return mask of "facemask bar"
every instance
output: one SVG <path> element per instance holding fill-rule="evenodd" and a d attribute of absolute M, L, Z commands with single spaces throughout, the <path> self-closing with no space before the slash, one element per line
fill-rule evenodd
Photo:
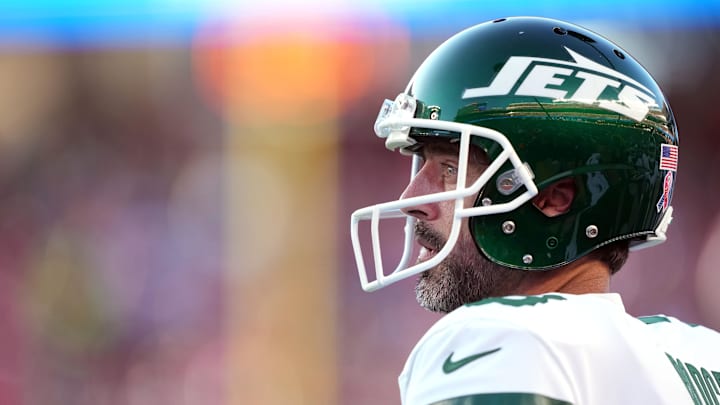
<path fill-rule="evenodd" d="M 414 118 L 414 99 L 411 104 L 406 102 L 410 96 L 400 94 L 393 105 L 388 101 L 384 104 L 375 126 L 376 132 L 380 137 L 387 138 L 386 145 L 389 149 L 404 148 L 412 145 L 416 142 L 409 137 L 410 127 L 433 129 L 460 133 L 458 182 L 455 190 L 420 196 L 378 204 L 356 210 L 351 217 L 351 237 L 362 288 L 366 291 L 374 291 L 393 283 L 420 273 L 434 267 L 447 257 L 454 247 L 461 230 L 462 219 L 470 216 L 487 215 L 511 211 L 528 201 L 538 193 L 531 171 L 519 158 L 508 139 L 500 132 L 486 128 L 460 123 Z M 415 236 L 415 219 L 402 213 L 402 209 L 424 204 L 440 202 L 454 200 L 455 207 L 451 231 L 444 246 L 429 260 L 413 265 L 409 265 L 413 251 Z M 480 190 L 509 159 L 516 172 L 515 175 L 527 190 L 509 202 L 487 206 L 464 208 L 464 198 L 478 194 Z M 385 274 L 380 245 L 379 224 L 380 219 L 406 217 L 404 247 L 400 262 L 390 274 Z M 502 148 L 502 152 L 469 188 L 465 185 L 471 136 L 477 136 L 489 139 L 499 144 Z M 372 252 L 375 271 L 375 280 L 369 281 L 359 235 L 359 221 L 370 220 Z M 420 158 L 414 155 L 411 173 L 411 182 L 420 169 Z"/>

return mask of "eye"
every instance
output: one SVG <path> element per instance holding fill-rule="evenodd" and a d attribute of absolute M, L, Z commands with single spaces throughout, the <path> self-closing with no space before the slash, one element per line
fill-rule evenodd
<path fill-rule="evenodd" d="M 457 177 L 458 173 L 458 168 L 455 166 L 450 164 L 444 163 L 440 166 L 442 166 L 442 174 L 445 179 L 455 181 Z"/>

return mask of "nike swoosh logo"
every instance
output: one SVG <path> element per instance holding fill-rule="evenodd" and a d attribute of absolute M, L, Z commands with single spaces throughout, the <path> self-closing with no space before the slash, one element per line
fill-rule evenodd
<path fill-rule="evenodd" d="M 488 355 L 492 354 L 501 350 L 501 347 L 469 356 L 453 362 L 452 357 L 454 352 L 449 355 L 446 359 L 442 367 L 443 373 L 447 374 L 451 373 L 464 366 L 478 359 Z"/>

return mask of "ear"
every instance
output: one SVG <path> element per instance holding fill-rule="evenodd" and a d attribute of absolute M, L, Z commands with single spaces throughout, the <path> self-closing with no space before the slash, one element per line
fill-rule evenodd
<path fill-rule="evenodd" d="M 574 199 L 576 192 L 575 181 L 571 178 L 565 178 L 554 183 L 541 191 L 533 200 L 533 204 L 548 217 L 554 217 L 562 214 L 568 211 Z"/>

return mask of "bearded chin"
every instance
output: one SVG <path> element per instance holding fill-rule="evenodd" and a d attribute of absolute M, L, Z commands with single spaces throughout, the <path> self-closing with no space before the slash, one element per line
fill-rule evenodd
<path fill-rule="evenodd" d="M 501 296 L 512 294 L 525 274 L 524 271 L 510 269 L 491 262 L 483 256 L 469 236 L 460 239 L 450 254 L 437 266 L 422 273 L 419 278 L 415 288 L 417 301 L 423 307 L 434 312 L 448 313 L 465 304 L 479 301 L 486 298 Z"/>

